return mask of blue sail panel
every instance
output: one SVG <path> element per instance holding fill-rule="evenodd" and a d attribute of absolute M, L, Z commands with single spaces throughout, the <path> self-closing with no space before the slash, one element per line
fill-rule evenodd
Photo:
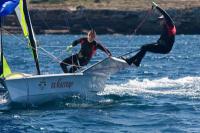
<path fill-rule="evenodd" d="M 19 3 L 19 0 L 0 0 L 0 16 L 5 16 L 11 14 Z"/>

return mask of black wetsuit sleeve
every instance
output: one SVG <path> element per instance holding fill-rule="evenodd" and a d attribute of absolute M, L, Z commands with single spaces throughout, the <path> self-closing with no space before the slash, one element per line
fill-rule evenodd
<path fill-rule="evenodd" d="M 84 40 L 84 38 L 80 38 L 80 39 L 73 41 L 72 44 L 73 47 L 79 44 L 80 43 L 82 43 L 80 42 Z"/>
<path fill-rule="evenodd" d="M 111 55 L 111 52 L 106 48 L 101 45 L 102 44 L 97 43 L 96 45 L 98 50 L 99 49 L 103 51 L 108 55 Z"/>
<path fill-rule="evenodd" d="M 174 23 L 170 16 L 167 14 L 168 13 L 164 11 L 164 10 L 157 6 L 156 8 L 164 17 L 166 21 L 168 26 L 173 27 L 174 25 Z"/>

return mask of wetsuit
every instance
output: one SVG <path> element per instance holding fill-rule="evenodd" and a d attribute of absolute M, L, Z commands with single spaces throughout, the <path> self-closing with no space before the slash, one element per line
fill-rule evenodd
<path fill-rule="evenodd" d="M 130 66 L 133 62 L 136 66 L 139 66 L 141 62 L 141 61 L 145 55 L 147 51 L 155 53 L 166 54 L 170 52 L 172 48 L 175 41 L 176 29 L 174 23 L 168 14 L 163 10 L 159 7 L 157 5 L 156 9 L 163 15 L 166 22 L 163 26 L 162 32 L 160 37 L 156 43 L 149 44 L 143 45 L 138 53 L 134 56 L 128 59 L 126 59 L 127 62 Z"/>
<path fill-rule="evenodd" d="M 63 71 L 66 73 L 70 72 L 71 73 L 76 71 L 79 67 L 79 66 L 83 66 L 87 65 L 92 57 L 96 52 L 97 49 L 99 49 L 105 52 L 106 54 L 111 55 L 110 51 L 109 50 L 105 48 L 100 44 L 95 41 L 91 42 L 90 41 L 89 43 L 87 38 L 81 38 L 79 39 L 74 41 L 72 44 L 73 47 L 79 44 L 81 44 L 81 48 L 79 52 L 78 53 L 67 58 L 62 61 L 62 63 L 60 63 L 60 65 Z M 71 67 L 69 71 L 68 72 L 67 66 L 69 66 L 70 65 L 76 65 L 72 67 Z"/>

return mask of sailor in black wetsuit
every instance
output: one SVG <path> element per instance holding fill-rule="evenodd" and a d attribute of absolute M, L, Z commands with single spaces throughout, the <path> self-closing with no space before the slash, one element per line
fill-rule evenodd
<path fill-rule="evenodd" d="M 163 15 L 159 17 L 160 23 L 160 25 L 163 27 L 161 35 L 158 41 L 155 43 L 143 45 L 138 53 L 134 56 L 130 58 L 126 59 L 125 59 L 129 65 L 134 64 L 137 66 L 139 66 L 141 62 L 147 51 L 155 53 L 166 54 L 170 52 L 172 48 L 175 41 L 176 29 L 174 23 L 168 14 L 163 10 L 159 7 L 153 1 L 153 5 L 152 8 L 155 8 Z"/>
<path fill-rule="evenodd" d="M 76 71 L 80 66 L 84 66 L 88 64 L 90 60 L 95 53 L 97 49 L 99 49 L 103 51 L 109 56 L 111 56 L 111 55 L 110 51 L 94 40 L 96 36 L 96 32 L 93 30 L 92 30 L 88 32 L 88 37 L 82 38 L 79 39 L 74 41 L 71 45 L 67 47 L 67 51 L 68 50 L 79 44 L 81 44 L 81 48 L 79 52 L 80 53 L 78 53 L 67 58 L 63 60 L 60 64 L 61 67 L 64 73 L 72 73 Z M 70 66 L 68 65 L 73 65 L 70 69 L 68 72 L 67 66 Z"/>

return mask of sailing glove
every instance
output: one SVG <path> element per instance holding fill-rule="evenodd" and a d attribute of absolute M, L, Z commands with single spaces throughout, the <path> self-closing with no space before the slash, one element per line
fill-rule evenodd
<path fill-rule="evenodd" d="M 66 51 L 69 53 L 71 53 L 71 51 L 73 47 L 74 46 L 71 45 L 67 46 Z"/>

